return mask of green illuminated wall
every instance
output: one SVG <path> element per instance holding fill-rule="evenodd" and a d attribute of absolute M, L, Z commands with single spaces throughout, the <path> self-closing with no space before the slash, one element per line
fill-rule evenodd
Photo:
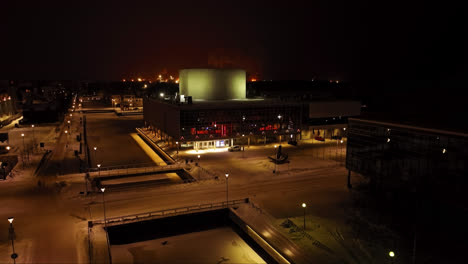
<path fill-rule="evenodd" d="M 185 70 L 180 70 L 179 75 L 180 82 L 179 86 L 181 95 L 190 96 L 194 99 L 216 100 L 237 99 L 246 99 L 246 74 L 245 70 L 235 69 L 183 69 Z"/>

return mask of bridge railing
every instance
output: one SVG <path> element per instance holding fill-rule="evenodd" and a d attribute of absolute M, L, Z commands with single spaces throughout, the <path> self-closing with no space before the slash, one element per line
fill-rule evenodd
<path fill-rule="evenodd" d="M 108 167 L 94 168 L 89 172 L 92 172 L 92 176 L 96 177 L 97 176 L 101 177 L 112 176 L 125 175 L 141 173 L 148 173 L 162 171 L 173 170 L 177 170 L 186 168 L 190 165 L 182 164 L 183 163 L 166 165 L 167 164 L 161 164 L 157 166 L 153 163 L 151 164 L 144 164 L 148 166 L 136 166 L 132 165 L 126 166 L 118 166 Z"/>
<path fill-rule="evenodd" d="M 215 209 L 228 208 L 227 207 L 250 202 L 248 197 L 243 199 L 231 200 L 227 201 L 212 203 L 204 204 L 175 208 L 135 214 L 116 217 L 106 218 L 106 225 L 115 225 L 133 222 L 143 221 L 166 217 L 198 212 L 207 211 Z M 104 224 L 104 219 L 98 219 L 100 220 L 89 221 L 89 226 L 96 225 L 100 225 Z"/>

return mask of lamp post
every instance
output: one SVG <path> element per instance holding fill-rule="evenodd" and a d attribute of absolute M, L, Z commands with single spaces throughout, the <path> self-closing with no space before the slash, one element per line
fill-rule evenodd
<path fill-rule="evenodd" d="M 278 117 L 279 121 L 279 130 L 281 130 L 281 124 L 282 126 L 281 122 L 281 119 L 282 117 L 279 113 Z M 279 142 L 281 145 L 281 135 L 279 135 Z"/>
<path fill-rule="evenodd" d="M 36 148 L 35 133 L 34 129 L 35 125 L 33 124 L 31 125 L 33 134 L 33 138 L 34 150 Z"/>
<path fill-rule="evenodd" d="M 228 207 L 228 200 L 229 202 L 228 197 L 228 180 L 229 174 L 227 173 L 225 174 L 226 180 L 226 207 Z"/>
<path fill-rule="evenodd" d="M 303 210 L 304 214 L 304 221 L 303 219 L 304 225 L 304 232 L 306 228 L 306 220 L 305 222 L 306 218 L 306 203 L 302 203 Z"/>
<path fill-rule="evenodd" d="M 95 158 L 95 163 L 97 163 L 97 147 L 96 146 L 92 149 L 94 149 L 94 153 L 96 154 L 94 154 Z"/>
<path fill-rule="evenodd" d="M 98 177 L 100 177 L 100 170 L 101 164 L 97 164 L 98 170 Z"/>
<path fill-rule="evenodd" d="M 178 159 L 179 146 L 179 142 L 177 141 L 176 140 L 177 150 L 176 155 L 176 159 Z"/>
<path fill-rule="evenodd" d="M 276 167 L 278 155 L 277 154 L 277 145 L 274 145 L 275 150 L 274 159 L 275 167 L 273 173 L 277 173 L 276 172 L 277 167 Z"/>
<path fill-rule="evenodd" d="M 245 134 L 242 134 L 242 145 L 241 146 L 242 150 L 241 148 L 242 154 L 242 158 L 244 158 L 244 140 Z"/>
<path fill-rule="evenodd" d="M 104 225 L 106 232 L 106 236 L 108 249 L 109 259 L 109 263 L 112 263 L 111 253 L 110 250 L 110 246 L 108 233 L 107 226 L 106 212 L 105 203 L 105 196 L 104 198 L 105 187 L 102 187 L 101 189 L 103 202 L 103 206 L 104 220 Z M 100 164 L 99 165 L 100 167 Z"/>
<path fill-rule="evenodd" d="M 15 264 L 16 262 L 16 258 L 19 256 L 15 253 L 14 242 L 15 236 L 13 224 L 14 217 L 9 217 L 8 220 L 9 224 L 10 222 L 9 232 L 9 236 L 11 240 L 13 253 L 12 252 L 11 257 L 13 260 Z"/>
<path fill-rule="evenodd" d="M 341 140 L 340 141 L 340 163 L 343 159 L 344 161 L 342 149 L 343 143 L 345 141 Z"/>
<path fill-rule="evenodd" d="M 199 167 L 198 170 L 198 180 L 200 180 L 201 167 L 199 163 L 200 159 L 200 155 L 196 156 L 198 157 L 197 166 Z"/>
<path fill-rule="evenodd" d="M 26 153 L 25 143 L 24 139 L 25 135 L 23 132 L 21 135 L 22 136 L 23 146 L 23 169 L 24 167 L 24 156 Z M 29 162 L 29 157 L 27 158 L 28 160 Z"/>

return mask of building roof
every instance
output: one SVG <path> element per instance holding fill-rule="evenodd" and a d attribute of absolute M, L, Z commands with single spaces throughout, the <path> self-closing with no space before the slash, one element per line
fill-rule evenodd
<path fill-rule="evenodd" d="M 166 101 L 165 103 L 177 107 L 182 110 L 197 109 L 224 109 L 228 110 L 231 109 L 251 107 L 255 108 L 264 107 L 269 107 L 293 106 L 298 106 L 302 105 L 298 102 L 288 101 L 283 101 L 271 99 L 241 99 L 219 100 L 208 100 L 194 99 L 192 104 L 185 103 L 181 104 L 172 104 Z M 153 101 L 161 102 L 161 101 L 154 99 L 149 99 Z"/>
<path fill-rule="evenodd" d="M 455 136 L 468 138 L 468 134 L 458 130 L 450 129 L 441 129 L 439 126 L 431 125 L 427 123 L 415 121 L 411 122 L 407 120 L 403 121 L 402 120 L 398 121 L 387 118 L 372 116 L 373 117 L 365 116 L 359 118 L 349 118 L 348 121 L 358 121 L 376 124 L 376 125 L 392 127 L 397 127 L 410 130 L 416 130 L 433 134 L 437 134 Z"/>

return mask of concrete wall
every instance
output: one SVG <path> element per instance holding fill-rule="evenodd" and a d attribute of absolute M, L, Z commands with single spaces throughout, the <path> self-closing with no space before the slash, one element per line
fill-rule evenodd
<path fill-rule="evenodd" d="M 360 116 L 361 104 L 359 101 L 331 101 L 329 102 L 314 102 L 310 103 L 309 108 L 309 118 L 325 118 L 329 117 L 350 116 Z"/>
<path fill-rule="evenodd" d="M 246 74 L 245 70 L 235 69 L 185 69 L 180 71 L 179 76 L 180 82 L 179 86 L 181 95 L 190 96 L 194 99 L 216 100 L 237 99 L 246 99 Z"/>

